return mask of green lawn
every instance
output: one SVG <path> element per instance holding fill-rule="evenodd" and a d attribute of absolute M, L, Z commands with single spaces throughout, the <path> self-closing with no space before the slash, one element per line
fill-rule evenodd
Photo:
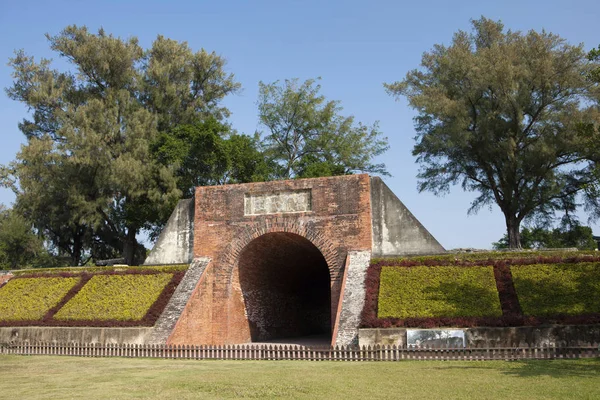
<path fill-rule="evenodd" d="M 210 361 L 109 358 L 102 359 L 41 356 L 0 356 L 0 397 L 8 399 L 41 399 L 70 398 L 119 399 L 123 398 L 190 399 L 264 398 L 333 399 L 524 399 L 600 399 L 600 359 L 508 362 L 498 361 L 476 362 L 325 362 L 291 361 Z"/>

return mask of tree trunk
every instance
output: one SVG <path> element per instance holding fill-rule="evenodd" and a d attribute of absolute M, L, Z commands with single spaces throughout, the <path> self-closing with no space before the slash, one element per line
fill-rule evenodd
<path fill-rule="evenodd" d="M 508 238 L 508 247 L 511 249 L 521 249 L 520 230 L 520 222 L 515 216 L 511 215 L 505 216 Z"/>
<path fill-rule="evenodd" d="M 123 252 L 123 257 L 126 265 L 135 265 L 136 260 L 135 259 L 136 252 L 137 248 L 137 242 L 136 237 L 137 231 L 137 227 L 129 226 L 127 232 L 125 240 Z"/>
<path fill-rule="evenodd" d="M 74 239 L 73 249 L 72 256 L 72 266 L 79 266 L 81 262 L 82 249 L 83 245 L 80 240 L 78 235 Z"/>
<path fill-rule="evenodd" d="M 71 257 L 71 266 L 79 266 L 81 262 L 82 255 L 84 246 L 84 242 L 82 230 L 80 226 L 77 226 L 73 231 L 73 239 L 72 246 L 69 253 Z"/>

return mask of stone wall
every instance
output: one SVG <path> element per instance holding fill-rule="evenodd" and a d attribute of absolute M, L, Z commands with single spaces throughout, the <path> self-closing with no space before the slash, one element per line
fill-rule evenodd
<path fill-rule="evenodd" d="M 151 344 L 165 344 L 169 336 L 172 332 L 194 290 L 197 286 L 210 260 L 209 258 L 195 258 L 191 264 L 161 315 L 156 322 L 152 333 L 149 337 L 147 342 Z"/>
<path fill-rule="evenodd" d="M 530 345 L 541 346 L 566 345 L 581 345 L 593 343 L 600 343 L 600 325 L 551 325 L 545 326 L 501 327 L 486 327 L 464 328 L 466 345 L 470 347 L 476 346 L 483 347 L 513 347 Z M 363 346 L 370 345 L 389 345 L 406 346 L 406 328 L 371 328 L 359 330 L 359 345 Z M 461 329 L 459 328 L 447 328 L 451 329 Z"/>
<path fill-rule="evenodd" d="M 144 344 L 154 329 L 150 327 L 128 328 L 106 328 L 84 327 L 0 327 L 0 343 L 21 342 L 69 343 L 108 344 Z"/>
<path fill-rule="evenodd" d="M 358 329 L 365 300 L 365 283 L 366 273 L 370 263 L 371 254 L 368 250 L 361 252 L 351 252 L 348 254 L 342 287 L 342 300 L 338 306 L 338 310 L 337 321 L 333 335 L 332 345 L 354 345 L 358 344 Z"/>

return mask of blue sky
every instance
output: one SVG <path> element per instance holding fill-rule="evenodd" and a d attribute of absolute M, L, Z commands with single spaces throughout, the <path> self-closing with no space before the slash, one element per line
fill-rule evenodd
<path fill-rule="evenodd" d="M 217 52 L 228 60 L 227 68 L 243 86 L 241 94 L 226 99 L 225 103 L 233 113 L 230 122 L 238 131 L 250 134 L 259 129 L 256 104 L 259 81 L 269 82 L 296 77 L 302 79 L 321 77 L 322 93 L 330 99 L 341 101 L 344 112 L 367 124 L 379 121 L 381 130 L 389 138 L 390 150 L 381 158 L 392 175 L 384 180 L 431 233 L 448 249 L 460 247 L 489 248 L 505 231 L 504 218 L 496 206 L 468 217 L 467 210 L 474 195 L 457 187 L 444 197 L 437 197 L 429 193 L 418 193 L 416 176 L 418 168 L 411 154 L 415 135 L 412 119 L 415 114 L 403 101 L 396 101 L 385 93 L 382 84 L 402 79 L 407 71 L 418 67 L 422 54 L 437 43 L 449 43 L 455 31 L 470 29 L 470 20 L 482 16 L 501 20 L 508 29 L 525 31 L 546 29 L 563 37 L 573 44 L 584 43 L 587 50 L 600 44 L 600 2 L 596 1 L 430 1 L 426 2 L 378 1 L 168 1 L 0 1 L 0 87 L 4 88 L 12 84 L 11 71 L 6 64 L 16 48 L 36 57 L 57 57 L 49 52 L 44 33 L 56 34 L 69 24 L 85 25 L 93 31 L 102 27 L 108 32 L 124 38 L 136 35 L 144 48 L 149 47 L 158 34 L 188 43 L 195 50 L 202 48 Z M 28 114 L 25 107 L 0 93 L 0 164 L 6 164 L 15 158 L 24 139 L 16 125 Z M 0 202 L 8 205 L 15 199 L 11 192 L 0 188 Z M 600 225 L 593 225 L 595 234 L 600 234 Z"/>

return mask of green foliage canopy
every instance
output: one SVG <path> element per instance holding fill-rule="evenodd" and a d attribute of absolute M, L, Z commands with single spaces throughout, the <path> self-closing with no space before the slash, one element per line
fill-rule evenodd
<path fill-rule="evenodd" d="M 204 121 L 189 125 L 180 125 L 167 132 L 160 133 L 157 140 L 152 144 L 152 149 L 155 156 L 162 165 L 174 167 L 179 189 L 187 198 L 194 195 L 194 188 L 198 186 L 217 185 L 231 183 L 242 183 L 269 179 L 269 168 L 262 154 L 258 149 L 258 138 L 232 133 L 229 127 L 213 118 L 209 117 Z"/>
<path fill-rule="evenodd" d="M 580 250 L 594 250 L 597 246 L 597 242 L 595 241 L 590 227 L 577 224 L 571 227 L 565 227 L 563 226 L 550 230 L 539 227 L 530 228 L 525 227 L 521 230 L 520 235 L 522 248 L 526 249 L 541 248 L 577 248 Z M 494 249 L 505 249 L 509 247 L 508 236 L 505 234 L 499 241 L 493 243 Z"/>
<path fill-rule="evenodd" d="M 449 46 L 437 45 L 422 56 L 421 69 L 410 71 L 402 81 L 385 84 L 388 93 L 396 97 L 405 96 L 418 114 L 415 120 L 417 135 L 413 153 L 421 165 L 419 190 L 429 190 L 438 194 L 447 192 L 453 184 L 461 184 L 464 190 L 479 192 L 469 211 L 476 211 L 483 206 L 497 204 L 505 217 L 510 248 L 520 247 L 519 226 L 525 218 L 551 219 L 556 210 L 574 209 L 577 192 L 596 183 L 593 165 L 598 156 L 589 150 L 598 148 L 596 136 L 580 128 L 582 124 L 595 124 L 599 121 L 597 111 L 589 105 L 597 90 L 597 84 L 587 78 L 598 65 L 597 61 L 589 61 L 582 47 L 570 45 L 558 36 L 544 31 L 524 33 L 504 30 L 502 23 L 483 18 L 472 21 L 473 32 L 457 31 Z"/>
<path fill-rule="evenodd" d="M 35 235 L 32 229 L 32 224 L 13 210 L 9 210 L 0 205 L 0 269 L 17 269 L 35 265 L 40 261 L 48 259 L 46 251 L 43 246 L 42 240 Z"/>
<path fill-rule="evenodd" d="M 302 83 L 295 79 L 267 84 L 260 82 L 258 106 L 260 123 L 267 129 L 264 139 L 264 150 L 267 157 L 278 165 L 276 176 L 284 179 L 348 174 L 357 171 L 376 173 L 387 175 L 384 163 L 374 164 L 374 158 L 388 150 L 387 138 L 383 137 L 376 123 L 371 126 L 355 123 L 353 116 L 346 117 L 341 114 L 342 110 L 339 101 L 327 100 L 320 92 L 321 87 L 312 78 Z"/>
<path fill-rule="evenodd" d="M 6 91 L 10 98 L 26 104 L 32 113 L 32 118 L 24 120 L 19 126 L 28 141 L 13 163 L 3 171 L 3 182 L 12 186 L 17 195 L 17 207 L 56 248 L 58 252 L 70 255 L 73 266 L 82 263 L 86 254 L 99 259 L 123 254 L 127 263 L 132 265 L 142 261 L 143 247 L 137 243 L 136 236 L 141 229 L 150 230 L 164 222 L 181 194 L 172 166 L 158 162 L 150 148 L 161 133 L 168 132 L 181 124 L 193 124 L 210 117 L 220 119 L 228 115 L 228 110 L 219 103 L 227 94 L 235 93 L 240 87 L 232 75 L 224 72 L 225 59 L 203 50 L 193 53 L 185 42 L 178 42 L 159 36 L 148 50 L 141 49 L 136 38 L 122 39 L 105 33 L 102 29 L 96 34 L 90 33 L 86 27 L 69 26 L 56 36 L 46 35 L 51 49 L 68 62 L 70 68 L 63 71 L 51 68 L 51 61 L 43 58 L 38 62 L 20 50 L 10 61 L 14 82 Z"/>

